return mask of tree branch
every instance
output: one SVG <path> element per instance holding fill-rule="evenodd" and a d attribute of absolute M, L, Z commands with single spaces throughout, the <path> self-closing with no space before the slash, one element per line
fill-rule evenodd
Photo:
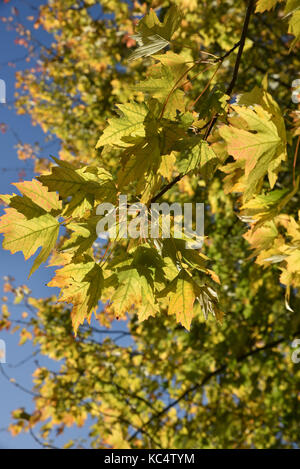
<path fill-rule="evenodd" d="M 212 378 L 227 370 L 229 364 L 223 364 L 215 370 L 209 373 L 202 379 L 200 383 L 197 383 L 189 388 L 180 395 L 177 399 L 173 401 L 169 404 L 161 411 L 157 414 L 152 416 L 144 426 L 147 426 L 164 415 L 172 408 L 185 398 L 186 396 L 195 391 L 199 388 L 201 388 Z M 286 341 L 287 340 L 286 336 L 275 341 L 265 344 L 264 346 L 253 349 L 248 352 L 237 357 L 236 361 L 241 362 L 249 357 L 261 352 L 265 350 L 271 349 Z M 138 431 L 136 431 L 129 440 L 130 441 L 138 435 Z M 297 330 L 292 337 L 296 337 L 300 332 L 300 330 Z"/>
<path fill-rule="evenodd" d="M 234 68 L 232 79 L 225 93 L 230 96 L 234 88 L 238 75 L 242 55 L 247 34 L 251 15 L 254 8 L 255 0 L 249 0 L 249 1 L 245 16 L 243 28 L 242 32 L 238 51 Z M 206 141 L 211 132 L 218 119 L 218 114 L 212 120 L 210 125 L 205 136 Z"/>
<path fill-rule="evenodd" d="M 255 0 L 249 0 L 248 5 L 245 16 L 241 37 L 239 41 L 234 45 L 232 49 L 219 59 L 223 61 L 227 56 L 239 46 L 233 73 L 232 79 L 226 91 L 227 96 L 231 94 L 235 85 L 238 75 L 239 68 L 249 25 L 251 15 L 254 8 Z M 149 205 L 155 202 L 171 188 L 187 174 L 180 174 L 168 184 L 162 188 L 162 190 L 150 200 Z M 206 141 L 211 132 L 218 118 L 218 115 L 215 115 L 211 121 L 208 129 L 205 136 Z"/>
<path fill-rule="evenodd" d="M 232 92 L 236 82 L 238 75 L 239 68 L 246 38 L 249 24 L 251 15 L 254 7 L 255 1 L 256 0 L 249 0 L 249 1 L 245 17 L 244 22 L 240 43 L 237 55 L 234 69 L 233 76 L 228 88 L 227 89 L 226 94 L 230 95 Z"/>

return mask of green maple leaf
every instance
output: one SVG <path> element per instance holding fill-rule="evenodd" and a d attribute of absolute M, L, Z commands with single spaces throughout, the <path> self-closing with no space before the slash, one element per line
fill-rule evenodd
<path fill-rule="evenodd" d="M 142 299 L 141 303 L 138 307 L 138 315 L 139 321 L 143 321 L 147 319 L 151 316 L 154 317 L 159 311 L 159 307 L 156 302 L 152 287 L 146 277 L 142 276 L 140 277 L 141 289 L 141 295 Z"/>
<path fill-rule="evenodd" d="M 142 81 L 136 85 L 134 89 L 138 91 L 142 91 L 144 93 L 148 93 L 151 97 L 163 100 L 168 96 L 174 87 L 179 88 L 186 80 L 186 72 L 188 71 L 189 67 L 184 58 L 178 55 L 179 59 L 176 63 L 176 66 L 172 67 L 167 63 L 171 60 L 170 56 L 166 54 L 168 60 L 163 63 L 163 59 L 160 59 L 161 64 L 156 64 L 150 68 L 149 75 L 146 80 Z"/>
<path fill-rule="evenodd" d="M 178 148 L 188 146 L 181 153 L 181 157 L 178 163 L 178 169 L 185 174 L 195 171 L 201 174 L 206 181 L 207 181 L 211 178 L 216 167 L 219 162 L 219 160 L 214 152 L 207 142 L 203 140 L 199 140 L 196 136 L 196 138 L 186 139 L 181 145 L 179 144 Z"/>
<path fill-rule="evenodd" d="M 52 166 L 50 174 L 44 175 L 38 178 L 41 182 L 51 190 L 56 190 L 63 199 L 79 193 L 92 194 L 99 199 L 104 199 L 105 194 L 109 193 L 110 197 L 114 189 L 112 182 L 112 177 L 110 173 L 103 168 L 96 167 L 92 166 L 76 169 L 69 163 L 52 157 L 55 162 L 59 166 Z"/>
<path fill-rule="evenodd" d="M 160 156 L 159 142 L 157 137 L 149 138 L 149 141 L 145 141 L 143 146 L 139 145 L 134 149 L 132 149 L 132 153 L 118 173 L 118 187 L 120 190 L 127 186 L 130 182 L 137 181 L 137 192 L 142 191 L 145 187 L 145 178 L 149 177 L 151 173 L 156 172 L 160 164 L 161 159 Z"/>
<path fill-rule="evenodd" d="M 187 80 L 187 74 L 189 67 L 184 58 L 180 56 L 178 60 L 175 62 L 175 66 L 171 66 L 167 63 L 172 61 L 174 54 L 170 56 L 166 53 L 168 60 L 164 61 L 159 56 L 155 56 L 155 58 L 159 58 L 160 62 L 152 66 L 149 71 L 149 75 L 147 79 L 135 85 L 134 90 L 142 92 L 151 98 L 155 98 L 159 103 L 161 109 L 164 105 L 164 117 L 169 117 L 171 118 L 176 116 L 176 110 L 185 111 L 184 92 L 178 88 Z"/>
<path fill-rule="evenodd" d="M 113 307 L 115 311 L 118 316 L 122 316 L 131 308 L 133 304 L 140 302 L 142 298 L 141 295 L 141 289 L 140 276 L 137 269 L 129 267 L 121 270 L 117 273 L 119 285 L 111 299 Z"/>
<path fill-rule="evenodd" d="M 61 211 L 62 207 L 62 202 L 60 201 L 56 192 L 49 192 L 47 188 L 38 181 L 34 179 L 35 180 L 12 184 L 19 189 L 23 196 L 23 197 L 14 194 L 7 196 L 0 196 L 3 201 L 12 208 L 14 208 L 28 219 L 35 218 L 48 212 L 56 213 Z"/>
<path fill-rule="evenodd" d="M 176 320 L 182 324 L 187 330 L 190 330 L 190 326 L 193 318 L 193 306 L 197 296 L 199 292 L 199 288 L 190 276 L 183 270 L 171 283 L 163 293 L 167 293 L 168 301 L 168 315 L 176 315 Z"/>
<path fill-rule="evenodd" d="M 258 0 L 257 2 L 255 11 L 261 13 L 267 10 L 271 10 L 273 8 L 279 3 L 283 1 L 284 0 Z"/>
<path fill-rule="evenodd" d="M 55 276 L 48 285 L 52 287 L 57 287 L 62 289 L 61 295 L 59 301 L 74 305 L 71 314 L 74 331 L 76 336 L 78 328 L 84 321 L 86 319 L 90 321 L 92 313 L 97 309 L 104 283 L 103 272 L 99 265 L 92 261 L 90 262 L 72 263 L 56 271 L 56 275 Z"/>
<path fill-rule="evenodd" d="M 151 316 L 154 316 L 160 311 L 154 295 L 152 278 L 149 270 L 143 266 L 140 266 L 141 258 L 132 265 L 123 268 L 117 272 L 118 281 L 119 285 L 116 289 L 111 299 L 115 313 L 119 316 L 123 316 L 134 304 L 140 322 Z M 145 254 L 141 257 L 144 258 Z"/>
<path fill-rule="evenodd" d="M 70 237 L 66 239 L 60 247 L 60 252 L 71 252 L 77 256 L 80 254 L 82 254 L 92 248 L 93 244 L 97 238 L 97 233 L 96 229 L 99 217 L 91 217 L 86 221 L 80 223 L 72 222 L 66 225 L 67 229 L 71 231 Z"/>
<path fill-rule="evenodd" d="M 139 103 L 131 102 L 132 103 L 120 104 L 117 106 L 120 112 L 120 117 L 115 117 L 108 120 L 108 125 L 99 139 L 95 148 L 110 144 L 108 145 L 119 147 L 125 147 L 129 145 L 123 138 L 128 136 L 135 137 L 142 137 L 145 135 L 144 120 L 148 112 L 147 106 L 143 103 Z"/>
<path fill-rule="evenodd" d="M 131 61 L 142 57 L 146 57 L 154 54 L 165 47 L 169 45 L 171 38 L 181 22 L 181 15 L 177 7 L 173 6 L 168 11 L 164 19 L 163 23 L 160 22 L 152 8 L 147 15 L 140 20 L 137 29 L 137 35 L 132 36 L 137 42 L 139 47 L 129 56 L 128 60 Z"/>
<path fill-rule="evenodd" d="M 32 200 L 25 196 L 22 197 L 14 194 L 6 197 L 2 196 L 1 195 L 1 199 L 5 201 L 10 207 L 15 209 L 19 212 L 23 214 L 27 219 L 35 218 L 46 213 L 46 211 L 34 203 Z"/>
<path fill-rule="evenodd" d="M 129 56 L 128 61 L 132 61 L 143 57 L 147 57 L 159 51 L 169 45 L 169 41 L 165 40 L 164 38 L 157 34 L 151 34 L 144 35 L 143 33 L 139 33 L 131 37 L 135 39 L 139 46 L 136 51 L 135 51 Z"/>
<path fill-rule="evenodd" d="M 294 40 L 292 41 L 290 46 L 290 50 L 299 42 L 300 38 L 300 8 L 299 1 L 297 0 L 288 0 L 284 11 L 286 17 L 284 18 L 289 17 L 289 26 L 288 30 L 289 34 L 291 34 L 295 36 Z"/>
<path fill-rule="evenodd" d="M 71 196 L 72 200 L 66 206 L 63 213 L 64 216 L 80 217 L 93 208 L 95 199 L 99 202 L 104 202 L 108 201 L 114 203 L 116 200 L 116 188 L 110 173 L 103 168 L 97 168 L 93 166 L 76 169 L 70 164 L 53 157 L 58 166 L 53 166 L 50 174 L 40 176 L 39 180 L 52 191 L 57 191 L 62 198 L 65 199 Z"/>
<path fill-rule="evenodd" d="M 299 185 L 299 177 L 293 190 L 291 191 L 288 189 L 274 190 L 266 194 L 260 194 L 256 195 L 241 207 L 241 220 L 247 222 L 255 222 L 255 229 L 267 221 L 273 219 L 281 212 L 284 207 L 292 198 L 298 191 Z"/>
<path fill-rule="evenodd" d="M 38 178 L 41 182 L 51 190 L 54 190 L 58 192 L 62 198 L 66 198 L 73 195 L 81 189 L 85 182 L 83 178 L 81 177 L 70 163 L 60 160 L 54 157 L 52 157 L 58 166 L 52 166 L 50 174 L 43 175 Z"/>
<path fill-rule="evenodd" d="M 24 254 L 25 260 L 34 255 L 38 248 L 43 247 L 36 258 L 30 272 L 30 275 L 44 262 L 46 261 L 55 245 L 59 231 L 59 222 L 51 214 L 43 214 L 37 217 L 29 219 L 24 215 L 13 208 L 8 208 L 0 220 L 0 230 L 4 235 L 3 248 L 9 250 L 13 253 L 20 251 Z"/>
<path fill-rule="evenodd" d="M 58 196 L 56 192 L 49 192 L 47 188 L 41 184 L 38 180 L 34 179 L 31 181 L 26 181 L 12 184 L 17 187 L 22 194 L 47 212 L 61 210 L 62 206 L 62 202 L 60 201 Z"/>

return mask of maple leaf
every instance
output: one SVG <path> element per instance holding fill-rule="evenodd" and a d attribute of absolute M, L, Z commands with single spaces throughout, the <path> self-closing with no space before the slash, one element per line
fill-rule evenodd
<path fill-rule="evenodd" d="M 171 69 L 163 66 L 157 70 L 155 75 L 150 76 L 147 80 L 141 82 L 136 86 L 136 90 L 144 93 L 149 96 L 159 99 L 163 103 L 168 100 L 165 112 L 164 113 L 165 117 L 170 117 L 176 114 L 176 109 L 184 112 L 184 101 L 183 99 L 184 95 L 183 91 L 178 89 L 180 86 L 180 82 L 178 82 L 178 77 L 172 73 Z M 181 83 L 184 81 L 184 73 Z"/>
<path fill-rule="evenodd" d="M 246 233 L 243 236 L 249 243 L 254 251 L 254 255 L 257 256 L 261 254 L 261 257 L 266 257 L 263 251 L 268 249 L 273 246 L 276 239 L 278 235 L 278 231 L 276 226 L 273 220 L 267 221 L 262 226 L 255 229 L 251 229 Z"/>
<path fill-rule="evenodd" d="M 153 65 L 149 70 L 147 79 L 137 84 L 134 88 L 135 89 L 144 93 L 148 93 L 151 97 L 163 100 L 169 95 L 172 89 L 179 88 L 186 80 L 186 74 L 189 69 L 189 65 L 183 57 L 179 56 L 179 60 L 174 63 L 177 65 L 172 67 L 167 65 L 172 59 L 169 54 L 166 54 L 166 60 L 164 60 L 159 56 L 155 56 L 156 60 L 158 57 L 161 63 Z"/>
<path fill-rule="evenodd" d="M 164 19 L 163 23 L 160 22 L 152 8 L 150 12 L 142 18 L 138 24 L 137 31 L 138 31 L 136 35 L 132 36 L 137 42 L 139 46 L 129 57 L 128 60 L 131 61 L 142 57 L 146 57 L 154 54 L 168 45 L 169 45 L 171 38 L 181 22 L 181 15 L 179 10 L 176 6 L 172 6 L 168 11 Z"/>
<path fill-rule="evenodd" d="M 163 244 L 162 255 L 165 263 L 168 258 L 172 261 L 173 265 L 176 266 L 176 275 L 178 275 L 178 271 L 182 266 L 186 267 L 190 267 L 197 270 L 201 272 L 207 273 L 208 271 L 205 266 L 205 264 L 208 258 L 204 254 L 197 251 L 197 250 L 186 248 L 186 242 L 182 239 L 168 238 L 163 240 Z M 172 273 L 175 269 L 171 269 Z M 175 276 L 173 275 L 172 280 Z"/>
<path fill-rule="evenodd" d="M 292 198 L 297 192 L 299 187 L 299 177 L 297 183 L 292 191 L 290 191 L 287 189 L 279 190 L 275 190 L 270 192 L 266 194 L 262 194 L 256 195 L 241 207 L 241 212 L 240 219 L 243 221 L 252 223 L 255 222 L 255 229 L 261 225 L 266 221 L 271 220 L 277 216 L 281 212 L 284 207 Z"/>
<path fill-rule="evenodd" d="M 176 109 L 184 113 L 185 109 L 184 92 L 179 89 L 187 80 L 187 74 L 190 68 L 188 61 L 183 57 L 169 51 L 165 56 L 155 56 L 155 59 L 159 60 L 159 62 L 150 67 L 147 79 L 135 85 L 134 90 L 142 92 L 148 97 L 157 99 L 157 103 L 162 110 L 163 108 L 163 116 L 169 118 L 176 117 Z"/>
<path fill-rule="evenodd" d="M 90 249 L 93 245 L 97 238 L 97 224 L 100 218 L 96 216 L 94 217 L 90 217 L 87 221 L 79 222 L 81 223 L 72 221 L 66 224 L 66 228 L 71 231 L 70 235 L 60 246 L 60 252 L 71 252 L 75 256 L 82 254 Z"/>
<path fill-rule="evenodd" d="M 191 138 L 190 140 L 186 139 L 186 141 L 182 144 L 187 147 L 181 152 L 181 156 L 178 165 L 178 169 L 182 172 L 186 174 L 191 172 L 196 171 L 201 174 L 205 181 L 208 181 L 211 177 L 216 167 L 219 162 L 219 160 L 210 145 L 206 141 L 195 138 Z M 180 146 L 177 148 L 180 149 Z"/>
<path fill-rule="evenodd" d="M 203 312 L 205 319 L 207 319 L 209 314 L 213 316 L 220 322 L 222 322 L 223 312 L 219 309 L 218 304 L 218 296 L 216 292 L 210 287 L 206 285 L 201 287 L 197 300 L 199 303 Z"/>
<path fill-rule="evenodd" d="M 128 58 L 129 62 L 143 57 L 147 57 L 159 51 L 169 45 L 169 42 L 158 34 L 149 34 L 144 35 L 142 32 L 132 36 L 132 38 L 136 41 L 139 46 L 137 50 L 132 53 Z"/>
<path fill-rule="evenodd" d="M 261 13 L 267 10 L 271 10 L 273 8 L 279 3 L 283 1 L 284 0 L 258 0 L 257 2 L 255 11 Z"/>
<path fill-rule="evenodd" d="M 86 319 L 90 321 L 92 313 L 97 310 L 103 287 L 104 281 L 102 270 L 98 264 L 92 261 L 88 262 L 72 263 L 56 271 L 55 277 L 50 282 L 47 286 L 61 288 L 62 290 L 59 300 L 61 302 L 65 302 L 69 304 L 73 304 L 73 308 L 71 314 L 74 331 L 76 336 L 79 327 L 84 321 Z"/>
<path fill-rule="evenodd" d="M 92 166 L 85 166 L 79 169 L 75 169 L 70 163 L 52 157 L 58 166 L 52 166 L 51 173 L 39 177 L 38 179 L 51 190 L 55 190 L 64 198 L 78 194 L 80 192 L 87 194 L 92 194 L 99 199 L 105 199 L 105 194 L 109 193 L 109 197 L 113 193 L 115 188 L 112 183 L 112 177 L 110 173 L 103 168 Z"/>
<path fill-rule="evenodd" d="M 149 141 L 145 141 L 143 145 L 139 145 L 131 151 L 131 156 L 127 159 L 126 157 L 125 163 L 118 173 L 118 187 L 120 191 L 130 183 L 137 180 L 137 192 L 142 191 L 145 187 L 145 178 L 153 172 L 157 171 L 161 161 L 160 154 L 159 141 L 157 137 L 152 137 Z"/>
<path fill-rule="evenodd" d="M 187 330 L 190 330 L 190 326 L 193 318 L 193 306 L 200 289 L 190 276 L 188 275 L 186 271 L 182 270 L 162 292 L 160 292 L 160 296 L 166 296 L 168 299 L 168 315 L 176 315 L 176 320 L 182 324 Z"/>
<path fill-rule="evenodd" d="M 62 203 L 55 192 L 49 192 L 47 188 L 35 179 L 33 180 L 20 183 L 14 183 L 14 184 L 24 196 L 22 197 L 15 194 L 7 196 L 1 194 L 0 198 L 8 205 L 24 215 L 29 219 L 37 217 L 48 212 L 58 213 L 62 208 Z"/>
<path fill-rule="evenodd" d="M 280 130 L 272 120 L 272 116 L 261 106 L 255 105 L 253 109 L 248 108 L 245 106 L 234 106 L 234 109 L 240 118 L 237 122 L 233 121 L 233 125 L 220 127 L 220 136 L 227 142 L 228 151 L 237 161 L 237 165 L 231 165 L 232 168 L 238 165 L 245 170 L 245 185 L 244 196 L 247 201 L 255 192 L 258 185 L 267 173 L 268 175 L 271 188 L 273 187 L 276 181 L 276 172 L 282 160 L 286 158 L 285 140 L 282 139 L 279 133 Z M 226 172 L 226 165 L 224 169 Z"/>
<path fill-rule="evenodd" d="M 21 193 L 37 205 L 43 209 L 47 212 L 55 211 L 62 209 L 62 203 L 59 198 L 56 192 L 49 192 L 47 188 L 41 184 L 38 180 L 34 179 L 31 181 L 27 181 L 19 183 L 13 183 L 18 189 Z"/>
<path fill-rule="evenodd" d="M 154 316 L 159 312 L 159 308 L 155 299 L 152 276 L 149 267 L 145 267 L 149 260 L 148 254 L 149 249 L 138 248 L 135 254 L 133 264 L 122 267 L 116 272 L 118 285 L 111 299 L 113 310 L 118 317 L 122 317 L 127 312 L 134 306 L 138 316 L 139 321 L 145 321 L 149 316 Z M 150 260 L 152 264 L 158 261 L 154 259 Z"/>
<path fill-rule="evenodd" d="M 142 300 L 140 305 L 138 305 L 137 311 L 139 322 L 143 321 L 147 319 L 151 316 L 154 317 L 159 311 L 159 307 L 156 302 L 152 286 L 144 275 L 140 277 L 141 289 L 141 294 Z"/>
<path fill-rule="evenodd" d="M 158 169 L 158 173 L 162 175 L 166 180 L 171 181 L 174 167 L 175 166 L 176 158 L 175 154 L 172 152 L 171 154 L 163 155 L 161 157 L 161 163 Z"/>
<path fill-rule="evenodd" d="M 8 205 L 24 215 L 28 219 L 38 217 L 43 214 L 47 213 L 46 211 L 34 203 L 32 200 L 25 196 L 22 197 L 15 194 L 10 195 L 6 196 L 1 195 L 0 198 L 4 201 L 6 205 Z"/>
<path fill-rule="evenodd" d="M 293 250 L 290 254 L 285 260 L 287 264 L 287 268 L 288 272 L 293 273 L 299 273 L 300 271 L 300 249 Z"/>
<path fill-rule="evenodd" d="M 54 157 L 52 157 L 58 166 L 52 166 L 50 174 L 43 175 L 38 178 L 41 182 L 51 190 L 54 190 L 58 192 L 62 198 L 65 198 L 73 195 L 82 188 L 85 181 L 81 177 L 70 163 L 60 160 Z"/>
<path fill-rule="evenodd" d="M 22 251 L 26 260 L 36 253 L 38 248 L 43 247 L 36 258 L 30 271 L 30 275 L 44 262 L 46 261 L 55 245 L 59 231 L 59 222 L 51 214 L 43 214 L 37 217 L 29 219 L 24 215 L 13 208 L 8 208 L 0 220 L 0 230 L 4 235 L 3 248 L 8 250 L 12 253 Z"/>
<path fill-rule="evenodd" d="M 291 34 L 295 36 L 295 37 L 291 43 L 290 48 L 290 50 L 299 42 L 300 38 L 300 6 L 298 0 L 287 0 L 286 6 L 284 11 L 285 15 L 285 17 L 283 18 L 289 17 L 289 26 L 288 30 L 289 34 Z"/>
<path fill-rule="evenodd" d="M 120 104 L 118 106 L 120 117 L 108 119 L 108 124 L 97 143 L 96 148 L 106 145 L 110 145 L 120 147 L 125 147 L 129 145 L 123 138 L 128 136 L 135 137 L 144 137 L 145 131 L 143 123 L 148 112 L 147 106 L 143 103 L 139 103 L 131 102 L 132 103 Z"/>
<path fill-rule="evenodd" d="M 59 166 L 53 166 L 50 173 L 39 177 L 40 181 L 51 190 L 56 190 L 63 199 L 72 197 L 72 199 L 65 208 L 63 215 L 65 216 L 82 217 L 87 211 L 92 209 L 95 201 L 102 202 L 108 201 L 114 203 L 116 200 L 116 188 L 110 173 L 103 168 L 99 168 L 93 166 L 80 168 L 75 170 L 73 166 L 66 162 L 52 157 Z"/>
<path fill-rule="evenodd" d="M 141 291 L 140 276 L 136 268 L 127 267 L 117 273 L 118 281 L 119 285 L 116 289 L 114 294 L 111 299 L 112 304 L 115 311 L 118 316 L 121 317 L 131 308 L 133 304 L 138 303 L 142 300 Z"/>

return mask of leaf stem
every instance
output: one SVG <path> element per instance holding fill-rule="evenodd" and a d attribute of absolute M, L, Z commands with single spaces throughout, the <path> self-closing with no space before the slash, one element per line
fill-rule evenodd
<path fill-rule="evenodd" d="M 208 81 L 206 85 L 199 95 L 190 105 L 188 109 L 189 110 L 193 108 L 205 92 L 211 83 L 213 79 L 218 71 L 221 65 L 221 63 L 216 69 L 209 80 Z"/>
<path fill-rule="evenodd" d="M 194 67 L 200 63 L 201 62 L 197 61 L 182 74 L 173 86 L 167 96 L 163 105 L 159 118 L 159 120 L 161 120 L 163 116 L 167 105 L 171 95 L 174 92 L 181 81 Z"/>

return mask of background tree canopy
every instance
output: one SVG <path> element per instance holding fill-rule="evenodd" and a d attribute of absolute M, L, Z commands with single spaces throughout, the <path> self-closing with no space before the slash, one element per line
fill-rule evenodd
<path fill-rule="evenodd" d="M 300 275 L 299 169 L 300 113 L 297 92 L 292 94 L 292 83 L 299 75 L 300 11 L 298 1 L 186 0 L 169 1 L 51 0 L 40 8 L 33 28 L 43 28 L 54 37 L 52 45 L 37 49 L 30 30 L 16 26 L 36 65 L 18 74 L 16 105 L 18 112 L 30 114 L 32 121 L 61 140 L 60 153 L 47 159 L 35 157 L 36 179 L 14 184 L 21 195 L 1 195 L 6 210 L 0 221 L 4 250 L 22 251 L 26 260 L 35 254 L 31 274 L 44 262 L 59 267 L 49 285 L 62 289 L 60 297 L 34 298 L 26 286 L 17 286 L 7 278 L 0 329 L 14 328 L 14 319 L 5 303 L 11 295 L 25 308 L 20 343 L 31 341 L 40 353 L 62 362 L 59 372 L 38 366 L 34 374 L 34 413 L 20 407 L 13 414 L 12 433 L 39 431 L 39 439 L 47 447 L 67 427 L 91 421 L 89 445 L 95 448 L 288 448 L 299 447 L 299 365 L 291 359 L 293 339 L 300 337 L 299 297 Z M 129 203 L 143 202 L 148 207 L 154 202 L 205 203 L 205 240 L 202 249 L 186 249 L 184 241 L 176 238 L 154 240 L 149 236 L 132 239 L 117 238 L 100 243 L 95 228 L 101 217 L 95 211 L 100 202 L 117 203 L 118 194 L 127 194 Z M 98 322 L 88 325 L 93 312 Z"/>

